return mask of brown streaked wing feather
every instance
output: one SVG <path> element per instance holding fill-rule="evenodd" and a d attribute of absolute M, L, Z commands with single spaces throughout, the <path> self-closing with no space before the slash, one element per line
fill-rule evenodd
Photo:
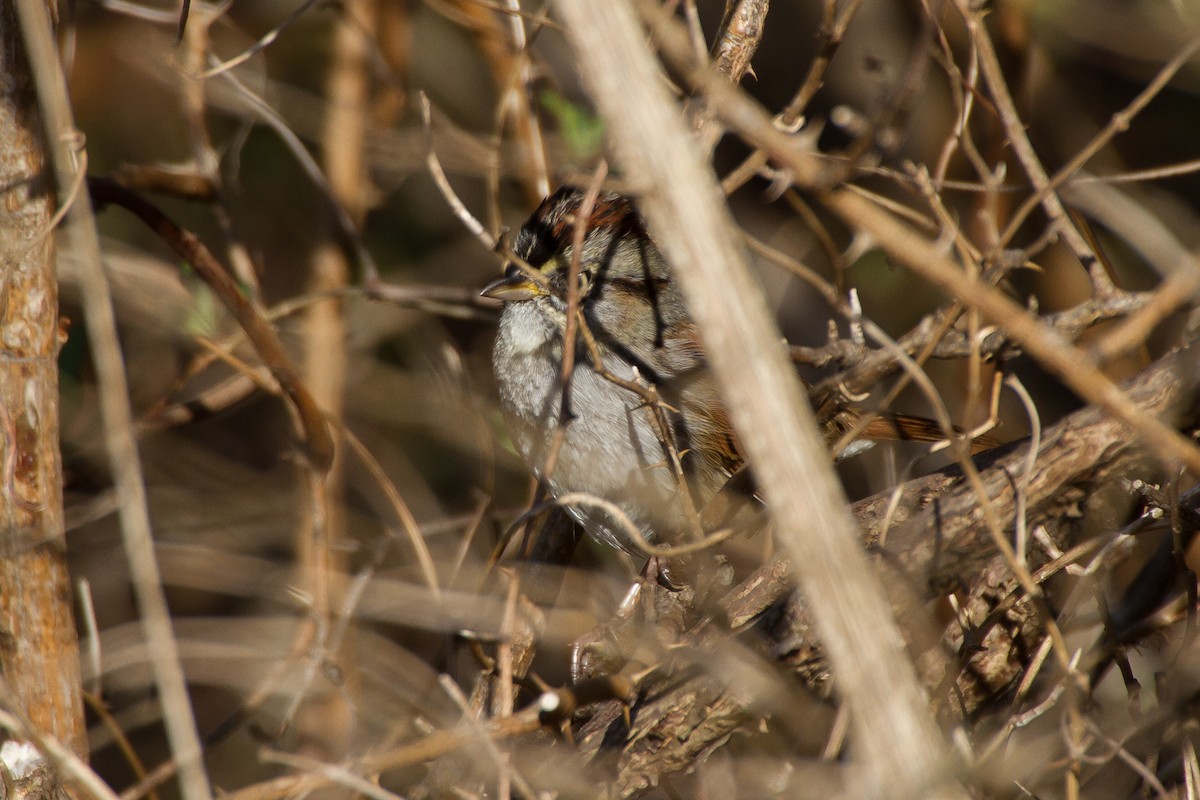
<path fill-rule="evenodd" d="M 690 325 L 684 328 L 665 331 L 663 347 L 659 348 L 655 359 L 666 374 L 672 377 L 687 377 L 702 371 L 707 379 L 707 367 L 706 354 L 696 329 Z"/>
<path fill-rule="evenodd" d="M 936 421 L 926 418 L 891 412 L 881 412 L 868 422 L 861 434 L 861 438 L 871 441 L 908 441 L 933 443 L 946 440 L 945 432 Z M 825 423 L 827 442 L 831 445 L 859 421 L 860 413 L 849 410 L 841 410 Z M 974 438 L 971 444 L 972 452 L 976 453 L 997 446 L 998 442 L 992 437 L 983 435 Z M 955 433 L 964 433 L 961 429 L 955 426 Z"/>
<path fill-rule="evenodd" d="M 725 407 L 718 403 L 693 411 L 693 419 L 689 420 L 690 430 L 696 452 L 695 456 L 704 458 L 711 469 L 727 477 L 740 469 L 744 461 Z"/>
<path fill-rule="evenodd" d="M 672 377 L 663 388 L 663 396 L 676 404 L 683 414 L 688 433 L 691 452 L 685 459 L 702 459 L 701 463 L 692 462 L 692 468 L 710 489 L 718 489 L 732 473 L 736 472 L 744 463 L 727 411 L 713 377 L 708 369 L 701 349 L 683 343 L 678 348 L 673 341 L 660 351 L 671 353 L 670 363 L 664 365 Z"/>
<path fill-rule="evenodd" d="M 744 462 L 727 411 L 714 380 L 707 367 L 705 352 L 696 328 L 689 326 L 670 332 L 664 347 L 658 349 L 656 361 L 670 377 L 670 390 L 678 396 L 684 412 L 693 451 L 692 458 L 703 458 L 708 472 L 718 476 L 722 482 L 741 467 Z M 719 484 L 709 488 L 718 488 Z"/>

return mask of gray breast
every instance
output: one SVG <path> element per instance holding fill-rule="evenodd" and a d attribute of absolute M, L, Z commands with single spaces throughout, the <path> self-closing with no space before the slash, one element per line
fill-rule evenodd
<path fill-rule="evenodd" d="M 673 478 L 667 467 L 663 449 L 640 398 L 596 373 L 581 353 L 572 378 L 571 406 L 574 416 L 568 424 L 549 487 L 556 496 L 571 492 L 586 492 L 618 504 L 649 538 L 655 538 L 656 529 L 676 525 L 680 516 Z M 497 384 L 515 446 L 533 470 L 539 470 L 561 412 L 561 338 L 552 319 L 532 302 L 512 303 L 503 312 L 494 356 Z M 624 536 L 604 514 L 595 511 L 572 510 L 573 515 L 596 537 L 629 550 Z M 621 378 L 632 379 L 633 371 L 623 362 L 613 357 L 604 367 Z"/>

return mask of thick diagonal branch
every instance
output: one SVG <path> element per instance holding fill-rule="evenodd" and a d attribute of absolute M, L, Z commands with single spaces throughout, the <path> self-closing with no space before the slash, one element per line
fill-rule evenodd
<path fill-rule="evenodd" d="M 661 74 L 645 44 L 643 31 L 627 2 L 592 3 L 574 0 L 559 5 L 580 58 L 582 75 L 610 127 L 616 155 L 627 176 L 646 188 L 641 204 L 655 237 L 674 266 L 707 346 L 711 364 L 730 407 L 732 419 L 768 501 L 780 540 L 793 557 L 853 719 L 865 794 L 938 794 L 944 747 L 881 590 L 871 574 L 815 422 L 771 324 L 761 292 L 747 272 L 746 257 L 718 186 L 661 80 Z"/>

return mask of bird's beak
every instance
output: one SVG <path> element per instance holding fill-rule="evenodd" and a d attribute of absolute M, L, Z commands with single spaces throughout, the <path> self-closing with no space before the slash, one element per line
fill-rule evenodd
<path fill-rule="evenodd" d="M 481 292 L 481 296 L 508 302 L 528 300 L 542 295 L 546 293 L 543 288 L 531 280 L 523 272 L 511 266 L 502 277 L 488 284 Z"/>

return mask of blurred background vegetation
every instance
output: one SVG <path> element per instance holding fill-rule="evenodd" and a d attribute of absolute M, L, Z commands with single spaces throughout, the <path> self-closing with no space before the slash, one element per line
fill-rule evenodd
<path fill-rule="evenodd" d="M 478 0 L 365 0 L 351 4 L 312 3 L 244 63 L 199 81 L 188 63 L 198 55 L 208 68 L 244 53 L 298 10 L 298 2 L 193 3 L 187 36 L 177 44 L 178 8 L 115 0 L 77 0 L 61 8 L 60 34 L 78 126 L 87 136 L 89 173 L 104 177 L 133 165 L 171 165 L 192 173 L 204 133 L 218 162 L 219 201 L 152 192 L 155 204 L 203 239 L 225 265 L 246 258 L 259 287 L 238 276 L 267 309 L 286 309 L 275 325 L 307 376 L 329 368 L 307 342 L 316 253 L 327 246 L 349 254 L 336 336 L 343 406 L 335 422 L 356 436 L 378 467 L 340 440 L 342 484 L 323 509 L 314 499 L 285 402 L 245 377 L 262 373 L 231 317 L 200 280 L 136 219 L 115 208 L 99 214 L 141 444 L 158 553 L 202 735 L 219 734 L 205 757 L 215 785 L 235 789 L 283 769 L 257 758 L 262 744 L 332 760 L 412 738 L 452 722 L 459 712 L 436 676 L 450 673 L 469 693 L 476 665 L 458 631 L 474 628 L 487 640 L 501 625 L 505 583 L 482 575 L 485 558 L 530 499 L 533 481 L 508 444 L 493 398 L 490 351 L 497 309 L 473 298 L 503 262 L 463 226 L 432 179 L 426 157 L 431 147 L 467 208 L 496 236 L 512 235 L 541 198 L 523 102 L 540 122 L 550 185 L 586 179 L 603 153 L 603 126 L 589 107 L 565 36 L 539 3 L 521 3 L 530 44 L 527 67 L 504 5 Z M 1030 137 L 1051 174 L 1102 129 L 1200 29 L 1200 10 L 1190 3 L 1008 0 L 991 4 L 990 30 Z M 87 682 L 112 712 L 116 726 L 103 726 L 93 710 L 93 761 L 116 788 L 137 779 L 111 733 L 121 729 L 148 768 L 168 757 L 123 558 L 84 329 L 76 323 L 62 354 L 62 439 L 72 571 L 90 586 L 102 656 Z M 822 151 L 837 152 L 855 143 L 864 123 L 893 111 L 855 182 L 902 205 L 925 208 L 917 187 L 897 177 L 907 163 L 935 165 L 956 121 L 952 88 L 930 34 L 929 2 L 864 2 L 803 117 Z M 1195 59 L 1086 167 L 1092 174 L 1113 175 L 1189 162 L 1198 156 L 1200 72 Z M 566 644 L 612 612 L 629 573 L 618 557 L 588 542 L 576 555 L 535 667 L 552 684 L 565 681 Z M 775 2 L 744 88 L 773 112 L 785 107 L 822 48 L 822 2 Z M 817 211 L 836 248 L 853 254 L 843 281 L 858 290 L 865 315 L 899 337 L 946 299 Z M 834 280 L 836 268 L 807 221 L 760 174 L 730 197 L 744 229 Z M 338 148 L 359 150 L 364 168 L 349 212 L 385 283 L 413 291 L 400 302 L 368 298 L 360 260 L 346 244 L 325 187 L 313 182 L 282 126 L 321 164 Z M 974 123 L 984 161 L 1005 164 L 1014 191 L 988 194 L 947 185 L 940 198 L 967 230 L 978 230 L 1024 200 L 1026 184 L 982 95 Z M 1092 293 L 1086 274 L 1061 244 L 1051 244 L 1011 277 L 1009 291 L 1045 312 L 1074 307 Z M 1193 250 L 1199 240 L 1200 178 L 1194 169 L 1120 186 Z M 760 276 L 784 334 L 795 344 L 821 346 L 836 315 L 795 278 L 761 264 Z M 365 46 L 362 141 L 327 129 L 339 23 L 348 7 L 350 36 Z M 853 498 L 884 490 L 921 450 L 880 451 L 843 468 Z M 1117 239 L 1099 228 L 1099 242 L 1122 289 L 1149 289 L 1158 275 Z M 1011 366 L 1030 383 L 1046 426 L 1080 403 L 1023 357 Z M 971 387 L 965 362 L 933 362 L 929 370 L 965 427 L 982 421 L 984 409 L 961 410 Z M 449 599 L 441 606 L 431 601 L 394 497 L 416 521 Z M 816 699 L 797 712 L 795 753 L 820 748 L 835 714 Z M 1116 379 L 1133 375 L 1170 341 L 1162 330 L 1142 349 L 1107 367 Z M 678 3 L 712 42 L 724 9 L 719 0 Z M 1029 433 L 1025 412 L 1006 396 L 995 436 L 1010 442 Z M 312 554 L 315 508 L 330 522 L 332 554 L 323 568 Z M 730 137 L 715 150 L 714 170 L 725 176 L 750 150 Z M 964 59 L 970 45 L 949 7 L 938 18 L 950 49 Z M 80 319 L 77 283 L 70 263 L 62 265 L 62 315 Z M 589 792 L 523 761 L 529 779 L 567 794 Z M 328 569 L 332 606 L 315 613 L 314 569 Z M 414 767 L 387 780 L 413 797 L 428 774 Z M 1013 246 L 1023 247 L 1039 237 L 1046 220 L 1035 213 Z M 954 155 L 947 179 L 977 181 L 964 156 Z M 909 389 L 896 408 L 928 415 L 920 396 Z M 421 94 L 433 108 L 429 128 L 421 120 Z M 945 462 L 935 455 L 919 462 L 918 472 Z"/>

